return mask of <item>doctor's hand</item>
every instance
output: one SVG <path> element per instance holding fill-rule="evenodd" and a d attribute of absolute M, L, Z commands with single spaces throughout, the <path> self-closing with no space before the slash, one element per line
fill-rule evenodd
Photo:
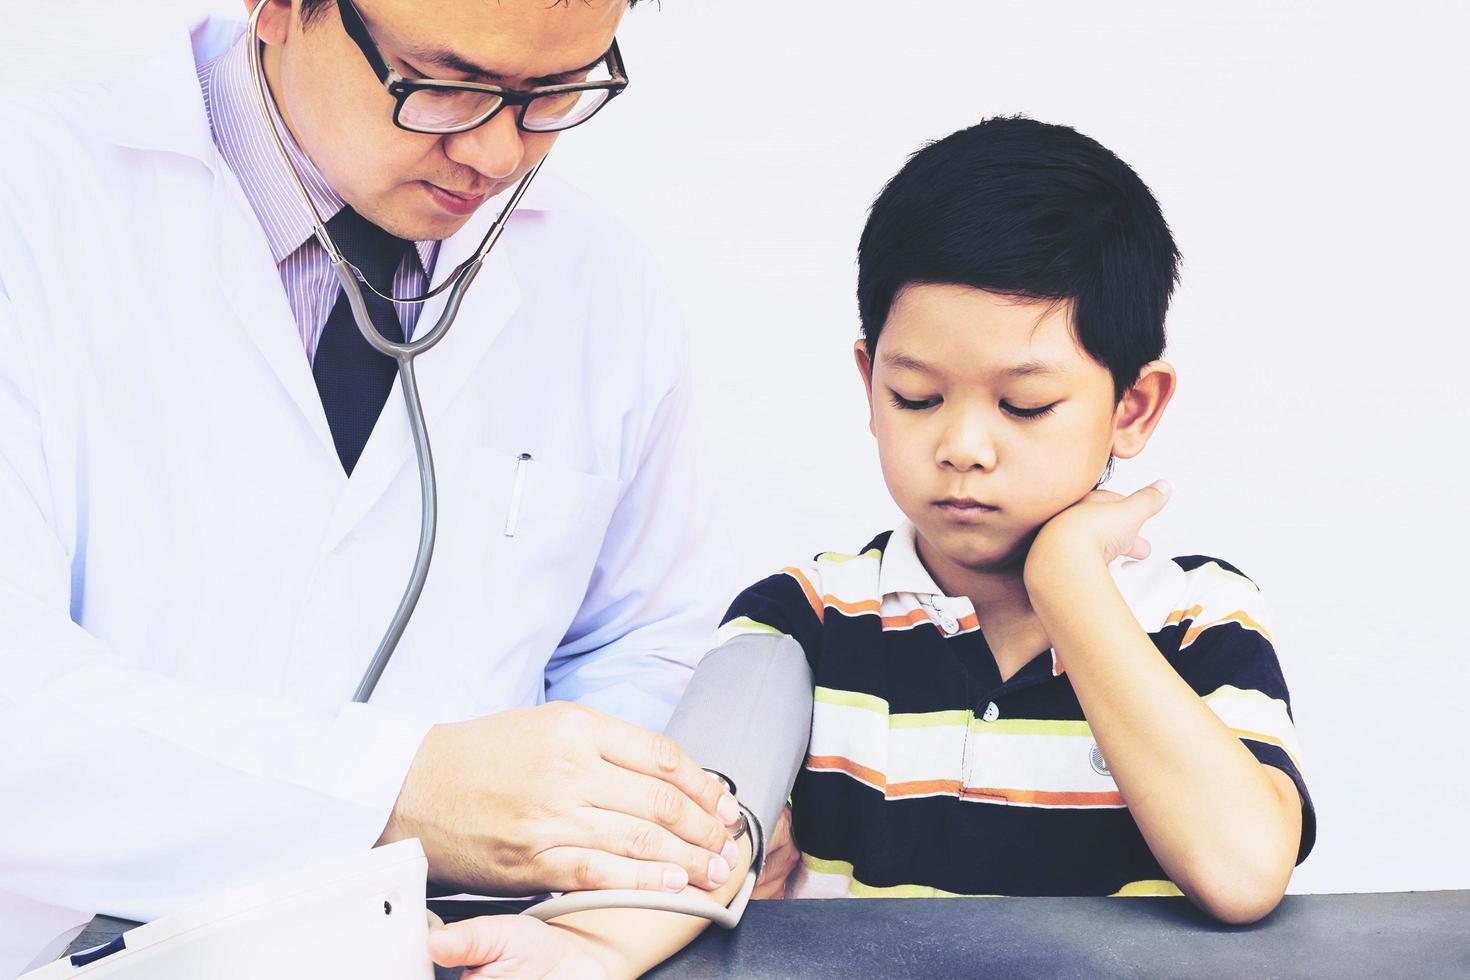
<path fill-rule="evenodd" d="M 412 763 L 379 844 L 417 836 L 427 854 L 431 881 L 473 892 L 503 895 L 613 888 L 638 888 L 678 892 L 688 884 L 713 889 L 728 880 L 739 853 L 727 827 L 738 822 L 739 810 L 719 780 L 704 772 L 671 740 L 596 711 L 565 701 L 430 728 Z"/>

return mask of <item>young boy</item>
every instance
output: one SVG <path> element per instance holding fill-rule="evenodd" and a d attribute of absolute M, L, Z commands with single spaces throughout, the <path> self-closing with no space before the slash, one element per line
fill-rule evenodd
<path fill-rule="evenodd" d="M 855 348 L 885 481 L 908 521 L 852 554 L 826 553 L 743 591 L 728 612 L 718 640 L 778 633 L 799 641 L 813 674 L 815 704 L 806 759 L 792 790 L 794 838 L 804 856 L 787 887 L 789 897 L 856 896 L 1179 894 L 1226 923 L 1250 923 L 1272 910 L 1315 837 L 1315 815 L 1300 772 L 1288 696 L 1252 581 L 1225 561 L 1202 557 L 1154 558 L 1139 531 L 1169 500 L 1162 480 L 1127 497 L 1095 488 L 1112 461 L 1141 453 L 1176 388 L 1175 371 L 1163 360 L 1165 310 L 1176 278 L 1178 254 L 1156 201 L 1135 173 L 1100 144 L 1068 128 L 1002 117 L 957 133 L 918 152 L 880 194 L 860 241 L 858 294 L 863 333 Z M 549 931 L 579 955 L 598 941 Z"/>

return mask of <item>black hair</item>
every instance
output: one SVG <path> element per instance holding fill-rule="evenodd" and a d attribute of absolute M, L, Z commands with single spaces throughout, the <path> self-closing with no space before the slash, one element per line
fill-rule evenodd
<path fill-rule="evenodd" d="M 300 0 L 300 19 L 303 27 L 310 26 L 323 11 L 330 2 L 334 4 L 335 0 Z M 269 2 L 269 0 L 258 0 L 258 2 Z"/>
<path fill-rule="evenodd" d="M 303 27 L 309 27 L 328 5 L 337 1 L 335 0 L 300 0 L 300 17 Z M 640 0 L 628 0 L 629 7 L 635 6 Z M 554 3 L 569 3 L 571 0 L 553 0 Z M 260 0 L 260 2 L 267 2 L 267 0 Z"/>
<path fill-rule="evenodd" d="M 1142 367 L 1163 355 L 1165 311 L 1178 277 L 1179 254 L 1156 200 L 1135 172 L 1102 145 L 1070 128 L 1019 117 L 990 118 L 919 149 L 887 184 L 873 204 L 858 247 L 858 303 L 868 356 L 876 356 L 877 341 L 895 298 L 905 286 L 921 283 L 965 285 L 1005 295 L 1071 303 L 1074 335 L 1083 350 L 1110 370 L 1119 400 L 1137 379 Z"/>

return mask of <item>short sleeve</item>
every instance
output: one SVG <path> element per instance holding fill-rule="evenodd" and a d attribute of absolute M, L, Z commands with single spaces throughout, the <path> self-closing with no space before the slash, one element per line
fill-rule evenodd
<path fill-rule="evenodd" d="M 1283 770 L 1295 784 L 1302 799 L 1302 828 L 1297 863 L 1305 859 L 1314 845 L 1316 833 L 1315 810 L 1305 782 L 1287 685 L 1266 623 L 1269 618 L 1258 586 L 1232 565 L 1211 557 L 1193 556 L 1173 560 L 1184 571 L 1187 584 L 1183 599 L 1169 615 L 1166 626 L 1153 637 L 1174 668 L 1261 763 Z"/>
<path fill-rule="evenodd" d="M 816 670 L 816 659 L 821 646 L 822 616 L 823 608 L 816 565 L 791 566 L 752 585 L 739 594 L 728 609 L 716 634 L 717 647 L 738 636 L 754 634 L 772 634 L 790 636 L 800 644 L 812 669 Z"/>

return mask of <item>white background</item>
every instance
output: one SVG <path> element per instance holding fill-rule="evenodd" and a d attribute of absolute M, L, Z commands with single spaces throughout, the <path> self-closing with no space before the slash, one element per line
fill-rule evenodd
<path fill-rule="evenodd" d="M 857 334 L 854 249 L 867 208 L 881 185 L 919 145 L 989 115 L 1018 113 L 1075 126 L 1123 156 L 1156 192 L 1185 257 L 1184 278 L 1169 320 L 1169 351 L 1183 386 L 1144 458 L 1120 467 L 1111 486 L 1129 491 L 1159 476 L 1174 482 L 1174 502 L 1151 527 L 1156 549 L 1226 557 L 1261 584 L 1276 610 L 1272 625 L 1294 700 L 1320 820 L 1319 843 L 1291 886 L 1302 892 L 1470 888 L 1470 738 L 1461 719 L 1470 684 L 1460 612 L 1466 605 L 1467 260 L 1465 7 L 1457 4 L 1089 2 L 667 0 L 632 10 L 620 35 L 633 86 L 593 124 L 562 139 L 555 165 L 624 216 L 658 252 L 687 311 L 694 339 L 704 448 L 724 496 L 742 582 L 820 550 L 856 548 L 892 522 L 848 349 Z M 24 88 L 79 74 L 98 78 L 158 47 L 195 12 L 242 12 L 232 0 L 29 3 L 0 31 L 0 65 Z"/>

